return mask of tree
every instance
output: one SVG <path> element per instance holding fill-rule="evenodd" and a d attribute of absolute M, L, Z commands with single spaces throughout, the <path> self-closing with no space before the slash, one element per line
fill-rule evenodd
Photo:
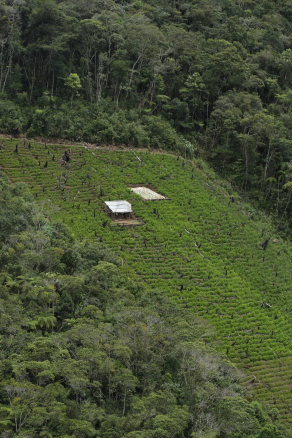
<path fill-rule="evenodd" d="M 79 75 L 76 73 L 71 73 L 64 81 L 66 86 L 70 92 L 71 94 L 71 99 L 70 97 L 71 102 L 71 106 L 72 108 L 73 98 L 78 96 L 79 95 L 79 91 L 82 87 Z"/>

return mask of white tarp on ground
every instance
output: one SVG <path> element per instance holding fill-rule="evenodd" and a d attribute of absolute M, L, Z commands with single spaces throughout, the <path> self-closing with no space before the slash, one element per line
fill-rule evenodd
<path fill-rule="evenodd" d="M 142 197 L 143 199 L 148 200 L 161 200 L 166 199 L 166 197 L 146 187 L 140 186 L 142 187 L 132 187 L 131 190 Z"/>
<path fill-rule="evenodd" d="M 132 213 L 132 208 L 131 204 L 127 201 L 123 200 L 117 200 L 113 201 L 106 201 L 105 203 L 110 210 L 111 212 L 120 214 L 127 213 Z"/>

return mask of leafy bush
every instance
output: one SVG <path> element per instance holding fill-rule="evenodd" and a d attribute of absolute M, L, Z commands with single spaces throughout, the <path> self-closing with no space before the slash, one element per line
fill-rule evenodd
<path fill-rule="evenodd" d="M 23 109 L 14 102 L 11 101 L 0 95 L 0 128 L 1 132 L 16 135 L 20 134 L 25 132 L 28 124 L 28 112 Z"/>

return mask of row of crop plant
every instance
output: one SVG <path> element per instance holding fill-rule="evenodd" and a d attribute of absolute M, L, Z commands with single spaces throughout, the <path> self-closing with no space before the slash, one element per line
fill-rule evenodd
<path fill-rule="evenodd" d="M 259 372 L 254 364 L 262 363 L 259 377 L 265 384 L 254 383 L 255 389 L 262 399 L 277 403 L 286 419 L 292 418 L 289 412 L 292 404 L 290 375 L 292 367 L 291 358 L 291 298 L 292 282 L 290 274 L 291 245 L 279 237 L 269 221 L 249 207 L 234 199 L 231 188 L 215 179 L 212 173 L 207 174 L 194 164 L 172 156 L 139 152 L 140 162 L 133 151 L 90 151 L 80 147 L 71 147 L 70 161 L 65 165 L 60 162 L 68 146 L 46 145 L 19 140 L 13 141 L 3 140 L 4 149 L 0 151 L 1 164 L 13 180 L 28 182 L 37 200 L 46 202 L 56 219 L 66 222 L 75 235 L 97 239 L 114 248 L 120 255 L 124 268 L 134 270 L 145 283 L 147 287 L 169 295 L 182 305 L 192 307 L 195 313 L 211 321 L 215 327 L 220 339 L 219 348 L 233 360 L 248 367 L 248 375 Z M 146 224 L 141 227 L 125 229 L 114 226 L 102 207 L 104 202 L 110 199 L 128 199 L 134 206 L 135 212 Z M 129 191 L 129 184 L 149 184 L 169 197 L 171 201 L 151 202 L 144 201 Z M 288 361 L 286 374 L 272 368 L 276 360 Z M 277 388 L 281 389 L 286 405 L 280 401 Z M 288 391 L 282 391 L 282 381 L 288 382 Z M 262 247 L 268 239 L 267 248 Z"/>

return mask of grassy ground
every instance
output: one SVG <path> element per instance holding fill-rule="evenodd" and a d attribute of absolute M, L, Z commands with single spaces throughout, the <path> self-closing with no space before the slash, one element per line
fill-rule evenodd
<path fill-rule="evenodd" d="M 124 268 L 130 271 L 135 270 L 141 279 L 151 288 L 168 295 L 183 305 L 192 307 L 195 313 L 211 321 L 216 329 L 216 335 L 219 340 L 218 348 L 247 372 L 244 379 L 260 399 L 279 409 L 284 420 L 292 423 L 292 294 L 292 278 L 291 273 L 292 245 L 278 236 L 270 221 L 251 207 L 236 199 L 232 202 L 232 192 L 228 183 L 218 179 L 212 172 L 204 170 L 201 163 L 192 163 L 173 156 L 148 152 L 88 150 L 79 146 L 72 146 L 71 160 L 66 169 L 59 161 L 68 146 L 46 145 L 18 140 L 3 139 L 4 149 L 0 151 L 0 164 L 12 180 L 27 182 L 38 200 L 45 201 L 44 208 L 48 208 L 57 219 L 66 223 L 76 237 L 87 237 L 104 241 L 120 254 Z M 104 200 L 126 199 L 132 203 L 136 216 L 145 223 L 136 227 L 123 227 L 111 222 L 104 210 Z M 145 201 L 129 190 L 129 185 L 148 184 L 171 200 L 162 201 Z M 262 245 L 268 240 L 265 251 Z"/>

